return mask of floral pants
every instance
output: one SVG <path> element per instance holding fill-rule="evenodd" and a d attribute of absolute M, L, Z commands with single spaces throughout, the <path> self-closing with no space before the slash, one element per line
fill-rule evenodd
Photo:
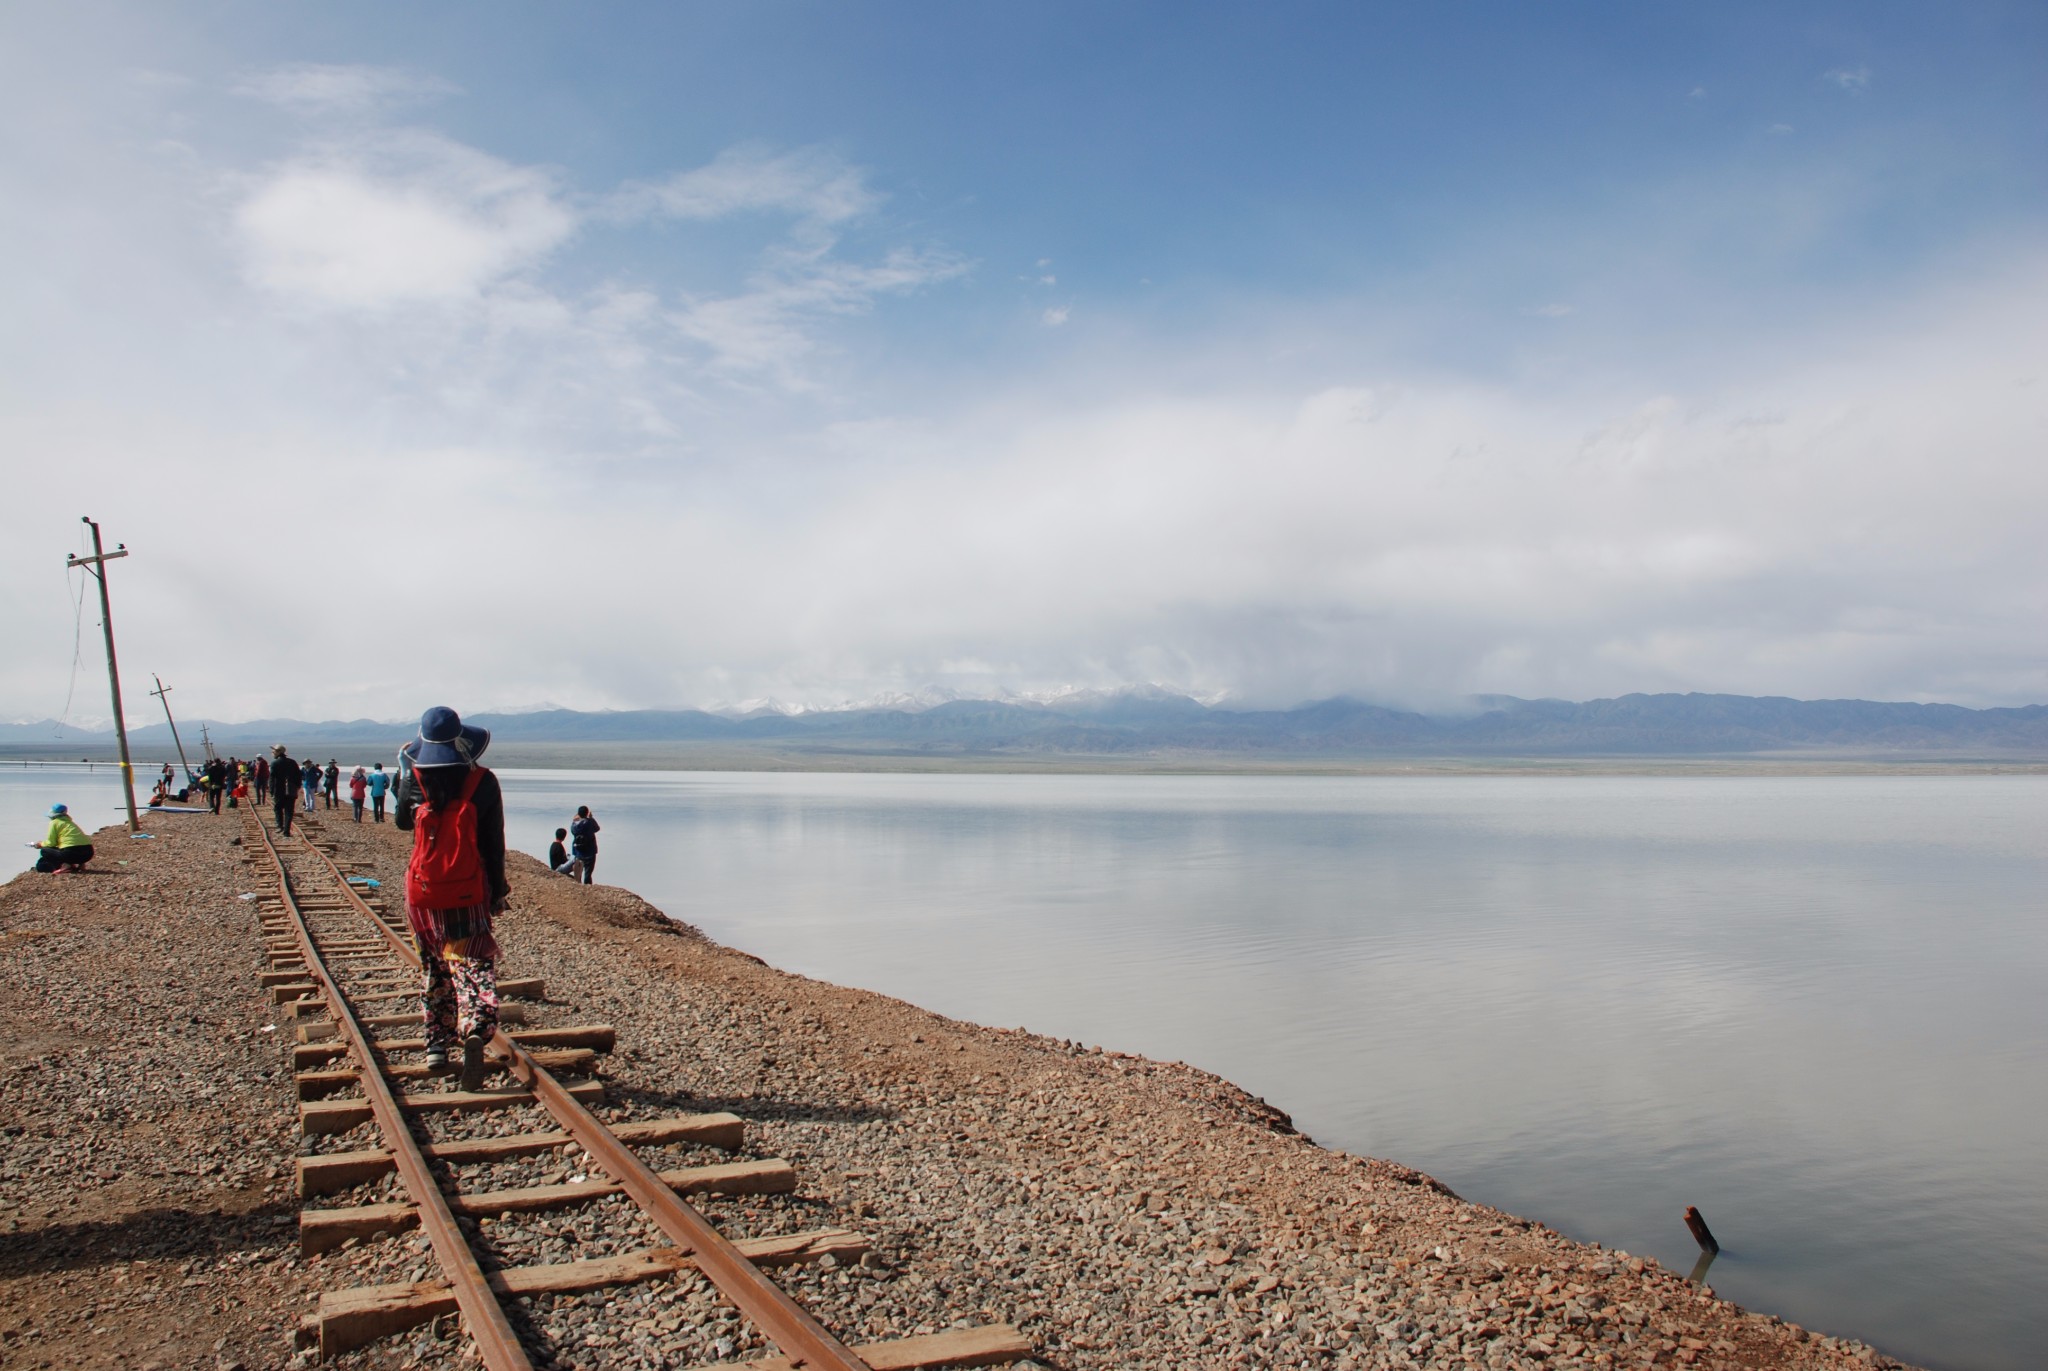
<path fill-rule="evenodd" d="M 429 1051 L 453 1052 L 462 1038 L 474 1034 L 489 1039 L 499 1022 L 499 1004 L 495 982 L 495 958 L 466 956 L 455 947 L 465 939 L 421 947 L 422 956 L 425 1039 Z"/>

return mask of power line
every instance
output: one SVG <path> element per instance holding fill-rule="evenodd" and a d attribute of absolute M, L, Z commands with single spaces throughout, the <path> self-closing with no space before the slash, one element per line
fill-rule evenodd
<path fill-rule="evenodd" d="M 82 578 L 76 581 L 74 635 L 74 655 L 65 704 L 58 720 L 58 734 L 68 724 L 70 711 L 75 695 L 76 680 L 82 663 L 82 620 L 85 586 Z M 67 562 L 67 581 L 71 580 L 68 575 L 71 564 Z M 81 535 L 81 551 L 85 540 Z"/>

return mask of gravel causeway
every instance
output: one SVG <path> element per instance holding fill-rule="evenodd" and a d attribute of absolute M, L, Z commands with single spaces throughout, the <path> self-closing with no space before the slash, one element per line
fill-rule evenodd
<path fill-rule="evenodd" d="M 611 1122 L 727 1110 L 748 1121 L 740 1154 L 688 1146 L 641 1149 L 656 1170 L 779 1156 L 796 1168 L 795 1193 L 693 1199 L 734 1237 L 843 1226 L 870 1238 L 865 1258 L 781 1270 L 776 1278 L 849 1344 L 985 1322 L 1011 1322 L 1035 1340 L 1039 1368 L 1896 1367 L 1881 1353 L 1736 1308 L 1650 1262 L 1585 1244 L 1453 1194 L 1410 1168 L 1316 1147 L 1280 1111 L 1197 1069 L 939 1017 L 899 1001 L 786 974 L 671 921 L 624 889 L 573 885 L 516 854 L 501 975 L 545 977 L 548 1002 L 529 1006 L 532 1026 L 611 1023 L 619 1049 L 598 1063 Z M 0 890 L 0 1367 L 265 1368 L 313 1364 L 292 1333 L 322 1291 L 433 1275 L 423 1239 L 408 1233 L 300 1257 L 294 1167 L 298 1155 L 375 1146 L 373 1131 L 300 1138 L 288 1047 L 291 1023 L 260 990 L 261 944 L 239 818 L 159 817 L 152 840 L 104 829 L 91 875 L 20 876 Z M 511 1305 L 539 1365 L 580 1369 L 686 1367 L 766 1355 L 761 1340 L 690 1272 L 662 1281 Z M 659 1244 L 659 1234 L 617 1198 L 475 1229 L 495 1265 L 569 1261 Z M 335 1359 L 336 1367 L 455 1367 L 475 1364 L 451 1317 Z M 321 813 L 316 836 L 395 889 L 407 834 Z M 468 1191 L 560 1183 L 582 1175 L 569 1152 L 462 1169 Z M 538 1110 L 425 1117 L 435 1138 L 548 1127 Z M 318 1205 L 401 1198 L 389 1176 Z"/>

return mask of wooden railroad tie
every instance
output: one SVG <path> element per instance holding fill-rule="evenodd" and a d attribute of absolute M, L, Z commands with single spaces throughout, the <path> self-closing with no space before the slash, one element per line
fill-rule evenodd
<path fill-rule="evenodd" d="M 539 978 L 521 978 L 498 982 L 500 996 L 541 1001 L 546 999 L 543 979 Z M 313 987 L 305 987 L 314 991 L 282 1002 L 290 1003 L 296 1017 L 312 1017 L 327 1012 L 326 998 Z M 421 992 L 416 982 L 408 989 L 349 995 L 350 1000 L 359 1003 L 383 1003 L 396 1000 L 417 999 Z"/>
<path fill-rule="evenodd" d="M 919 1371 L 923 1368 L 992 1366 L 1013 1362 L 1031 1355 L 1036 1344 L 1009 1325 L 988 1325 L 856 1346 L 850 1350 L 873 1371 Z M 785 1357 L 777 1356 L 745 1363 L 726 1363 L 702 1367 L 695 1371 L 801 1371 L 801 1364 Z"/>
<path fill-rule="evenodd" d="M 354 1067 L 333 1070 L 297 1072 L 294 1077 L 298 1098 L 303 1101 L 321 1099 L 360 1083 L 360 1074 Z M 586 1076 L 594 1069 L 596 1055 L 590 1049 L 537 1050 L 532 1055 L 536 1064 L 552 1072 Z M 431 1068 L 422 1063 L 385 1064 L 383 1075 L 394 1083 L 455 1074 L 455 1067 Z M 487 1062 L 487 1072 L 494 1074 L 505 1071 L 505 1063 Z"/>
<path fill-rule="evenodd" d="M 330 1209 L 302 1209 L 300 1217 L 301 1250 L 306 1256 L 328 1251 L 352 1239 L 367 1239 L 412 1228 L 418 1221 L 418 1207 L 409 1201 Z M 626 1192 L 619 1183 L 592 1179 L 579 1182 L 446 1196 L 448 1207 L 457 1217 L 494 1218 L 507 1214 L 539 1212 L 574 1207 Z M 657 1173 L 661 1181 L 679 1194 L 706 1193 L 735 1195 L 791 1193 L 796 1189 L 796 1176 L 790 1164 L 779 1157 L 669 1170 Z"/>
<path fill-rule="evenodd" d="M 456 1302 L 450 1282 L 438 1278 L 426 1281 L 366 1287 L 322 1294 L 318 1312 L 300 1325 L 300 1342 L 317 1346 L 323 1356 L 336 1356 L 456 1310 Z M 489 1274 L 491 1287 L 503 1296 L 569 1294 L 663 1278 L 694 1264 L 675 1248 L 665 1247 L 601 1259 L 513 1268 Z M 737 1240 L 736 1247 L 759 1267 L 775 1267 L 817 1260 L 828 1255 L 842 1261 L 857 1259 L 868 1250 L 868 1241 L 860 1235 L 836 1228 L 782 1236 Z"/>
<path fill-rule="evenodd" d="M 294 1029 L 297 1041 L 307 1043 L 327 1041 L 339 1037 L 339 1027 L 328 1019 L 301 1024 Z M 422 1016 L 416 1011 L 412 1013 L 361 1017 L 358 1021 L 366 1028 L 420 1027 Z M 500 1005 L 499 1016 L 501 1024 L 522 1025 L 527 1022 L 527 1012 L 524 1006 L 515 1002 Z"/>
<path fill-rule="evenodd" d="M 599 1053 L 609 1053 L 616 1045 L 616 1031 L 611 1025 L 575 1025 L 552 1028 L 524 1029 L 507 1034 L 517 1043 L 528 1048 L 586 1048 Z M 347 1055 L 348 1047 L 339 1043 L 300 1044 L 293 1048 L 295 1068 L 309 1069 L 323 1062 Z M 381 1052 L 408 1051 L 424 1051 L 426 1044 L 422 1037 L 377 1039 L 373 1045 Z M 417 1016 L 409 1020 L 411 1026 L 418 1027 Z"/>
<path fill-rule="evenodd" d="M 399 1108 L 415 1113 L 440 1112 L 476 1112 L 534 1104 L 533 1092 L 521 1087 L 471 1092 L 460 1091 L 398 1095 Z M 346 1132 L 372 1120 L 373 1112 L 368 1100 L 353 1099 L 307 1101 L 300 1105 L 301 1130 L 308 1136 Z M 601 1103 L 606 1092 L 603 1081 L 586 1081 L 564 1085 L 565 1092 L 582 1104 Z"/>
<path fill-rule="evenodd" d="M 738 1116 L 725 1112 L 613 1124 L 612 1132 L 626 1142 L 652 1146 L 694 1144 L 735 1152 L 744 1142 L 745 1124 Z M 378 1148 L 300 1158 L 298 1164 L 299 1191 L 302 1197 L 333 1193 L 373 1180 L 396 1168 L 391 1152 Z M 421 1145 L 426 1157 L 452 1163 L 490 1162 L 538 1154 L 573 1145 L 575 1140 L 563 1131 L 542 1131 Z"/>

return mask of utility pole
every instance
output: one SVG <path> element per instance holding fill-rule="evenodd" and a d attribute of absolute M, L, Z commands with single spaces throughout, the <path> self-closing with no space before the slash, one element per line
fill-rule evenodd
<path fill-rule="evenodd" d="M 183 749 L 168 702 L 167 696 L 172 687 L 163 686 L 159 675 L 153 673 L 152 677 L 158 687 L 150 693 L 158 697 L 164 709 L 174 740 L 188 784 L 194 776 Z"/>
<path fill-rule="evenodd" d="M 99 525 L 87 516 L 81 518 L 91 528 L 94 554 L 90 557 L 67 556 L 67 568 L 82 567 L 97 578 L 102 605 L 102 620 L 108 660 L 112 702 L 129 824 L 132 832 L 141 832 L 135 797 L 132 769 L 124 718 L 111 618 L 105 563 L 128 555 L 124 544 L 118 544 L 116 553 L 104 553 Z"/>

